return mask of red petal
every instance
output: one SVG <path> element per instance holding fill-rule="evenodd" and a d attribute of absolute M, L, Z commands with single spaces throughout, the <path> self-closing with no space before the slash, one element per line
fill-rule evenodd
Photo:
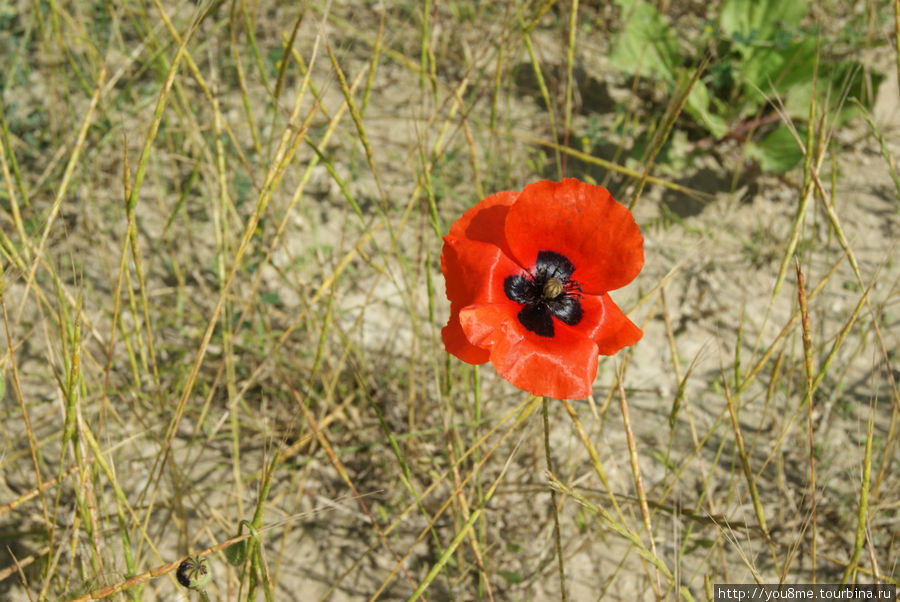
<path fill-rule="evenodd" d="M 642 336 L 642 331 L 634 324 L 628 318 L 607 294 L 597 296 L 591 295 L 584 295 L 581 300 L 582 309 L 584 313 L 581 322 L 573 327 L 586 336 L 594 340 L 601 355 L 613 355 L 625 346 L 634 345 Z"/>
<path fill-rule="evenodd" d="M 505 222 L 505 236 L 513 257 L 527 269 L 535 264 L 538 251 L 544 250 L 557 252 L 569 259 L 576 268 L 571 278 L 581 284 L 585 293 L 599 294 L 622 287 L 633 279 L 643 266 L 643 239 L 632 215 L 625 206 L 616 202 L 605 188 L 580 182 L 574 179 L 566 179 L 559 183 L 544 180 L 530 184 L 524 188 L 508 212 Z"/>
<path fill-rule="evenodd" d="M 521 273 L 522 269 L 502 252 L 500 248 L 491 244 L 463 239 L 452 236 L 445 236 L 441 257 L 441 267 L 445 278 L 447 299 L 461 307 L 475 303 L 491 303 L 508 301 L 503 288 L 503 281 L 508 275 Z"/>
<path fill-rule="evenodd" d="M 442 337 L 446 350 L 465 362 L 472 364 L 481 364 L 488 360 L 489 352 L 469 342 L 459 323 L 459 310 L 473 303 L 508 302 L 503 289 L 503 281 L 508 275 L 521 272 L 521 268 L 506 256 L 498 247 L 491 244 L 447 236 L 441 255 L 441 267 L 445 278 L 447 298 L 451 301 L 451 314 L 447 325 L 442 331 Z"/>
<path fill-rule="evenodd" d="M 516 199 L 519 193 L 512 191 L 504 191 L 490 195 L 466 211 L 450 228 L 449 235 L 454 237 L 489 243 L 501 248 L 508 257 L 512 257 L 507 245 L 504 233 L 504 224 L 510 207 Z"/>
<path fill-rule="evenodd" d="M 516 386 L 534 395 L 566 399 L 581 399 L 591 394 L 593 380 L 596 376 L 598 358 L 597 345 L 576 329 L 554 320 L 556 332 L 553 338 L 541 337 L 528 331 L 520 324 L 516 316 L 521 306 L 511 303 L 469 306 L 461 310 L 459 317 L 462 328 L 468 340 L 474 344 L 490 350 L 490 359 L 499 375 Z"/>
<path fill-rule="evenodd" d="M 441 331 L 442 339 L 446 350 L 464 362 L 471 364 L 482 364 L 488 361 L 490 354 L 488 350 L 473 345 L 469 342 L 464 333 L 460 324 L 459 315 L 459 309 L 453 304 L 451 304 L 451 314 L 448 323 Z"/>

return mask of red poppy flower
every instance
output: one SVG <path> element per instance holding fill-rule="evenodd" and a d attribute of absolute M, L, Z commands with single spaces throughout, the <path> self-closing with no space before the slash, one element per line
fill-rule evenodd
<path fill-rule="evenodd" d="M 544 180 L 527 185 L 521 192 L 506 191 L 493 194 L 466 211 L 445 237 L 440 261 L 452 314 L 441 334 L 447 351 L 471 365 L 490 361 L 505 380 L 534 395 L 570 399 L 584 398 L 590 394 L 600 355 L 611 355 L 641 339 L 642 333 L 609 298 L 608 291 L 620 288 L 635 278 L 643 266 L 643 239 L 631 213 L 604 188 L 568 178 L 559 183 Z"/>

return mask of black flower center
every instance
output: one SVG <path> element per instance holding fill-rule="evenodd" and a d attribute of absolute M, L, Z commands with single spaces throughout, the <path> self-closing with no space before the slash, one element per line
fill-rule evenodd
<path fill-rule="evenodd" d="M 581 285 L 570 278 L 576 267 L 563 255 L 550 251 L 539 251 L 533 273 L 526 275 L 510 275 L 504 279 L 504 292 L 509 299 L 523 305 L 517 316 L 521 324 L 530 331 L 540 336 L 547 337 L 554 337 L 553 317 L 568 325 L 573 326 L 579 323 L 584 315 L 581 306 Z"/>

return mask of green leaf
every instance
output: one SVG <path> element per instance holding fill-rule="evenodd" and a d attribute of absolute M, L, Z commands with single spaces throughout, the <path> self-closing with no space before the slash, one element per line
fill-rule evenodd
<path fill-rule="evenodd" d="M 806 37 L 784 49 L 764 48 L 760 49 L 747 59 L 743 68 L 746 99 L 755 99 L 760 105 L 766 96 L 778 95 L 784 102 L 795 90 L 807 88 L 811 92 L 816 53 L 816 38 Z M 808 103 L 804 109 L 808 115 Z"/>
<path fill-rule="evenodd" d="M 757 160 L 764 171 L 783 173 L 788 171 L 800 163 L 803 157 L 801 148 L 789 129 L 785 126 L 780 126 L 760 141 L 752 143 L 748 149 L 749 156 Z M 800 138 L 804 138 L 805 134 L 800 132 Z"/>
<path fill-rule="evenodd" d="M 697 79 L 687 99 L 684 109 L 686 113 L 703 124 L 716 140 L 722 138 L 728 131 L 728 126 L 726 122 L 720 115 L 710 112 L 710 95 L 707 87 L 702 80 Z"/>
<path fill-rule="evenodd" d="M 676 70 L 681 61 L 678 35 L 668 26 L 666 21 L 651 4 L 642 1 L 633 3 L 632 10 L 623 16 L 628 22 L 617 40 L 609 59 L 612 66 L 627 73 L 638 73 L 643 76 L 664 81 L 671 84 L 676 80 Z"/>
<path fill-rule="evenodd" d="M 517 571 L 500 571 L 499 574 L 510 584 L 517 584 L 522 582 L 523 578 L 521 573 Z"/>
<path fill-rule="evenodd" d="M 807 0 L 724 0 L 720 14 L 720 22 L 722 29 L 740 45 L 751 46 L 757 41 L 774 41 L 777 32 L 796 28 L 807 11 Z"/>
<path fill-rule="evenodd" d="M 857 113 L 854 106 L 849 103 L 839 104 L 850 96 L 870 103 L 884 78 L 881 74 L 871 73 L 867 82 L 865 67 L 857 61 L 845 61 L 837 63 L 820 63 L 819 79 L 816 86 L 816 102 L 819 107 L 825 107 L 830 112 L 840 110 L 837 121 L 838 126 Z M 807 119 L 812 95 L 812 80 L 811 75 L 808 81 L 795 87 L 785 101 L 785 107 L 789 115 L 801 119 Z"/>
<path fill-rule="evenodd" d="M 244 539 L 225 548 L 224 553 L 229 563 L 233 566 L 239 566 L 243 564 L 247 556 L 248 540 Z"/>

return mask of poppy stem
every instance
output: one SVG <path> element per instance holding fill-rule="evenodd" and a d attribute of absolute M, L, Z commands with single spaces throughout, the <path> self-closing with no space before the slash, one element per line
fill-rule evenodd
<path fill-rule="evenodd" d="M 561 538 L 557 502 L 557 493 L 555 489 L 551 487 L 550 490 L 551 495 L 552 513 L 554 521 L 554 530 L 556 553 L 558 563 L 560 579 L 560 588 L 561 594 L 560 598 L 563 602 L 567 602 L 566 584 L 564 566 L 564 560 L 562 552 Z M 553 475 L 553 469 L 550 450 L 548 398 L 542 397 L 542 410 L 544 439 L 545 457 L 547 470 L 549 474 Z"/>
<path fill-rule="evenodd" d="M 598 453 L 588 434 L 580 420 L 574 407 L 570 401 L 562 398 L 560 402 L 569 415 L 571 419 L 577 435 L 591 458 L 591 462 L 607 493 L 618 518 L 620 519 L 622 525 L 628 525 L 625 517 L 610 486 L 604 469 Z"/>

